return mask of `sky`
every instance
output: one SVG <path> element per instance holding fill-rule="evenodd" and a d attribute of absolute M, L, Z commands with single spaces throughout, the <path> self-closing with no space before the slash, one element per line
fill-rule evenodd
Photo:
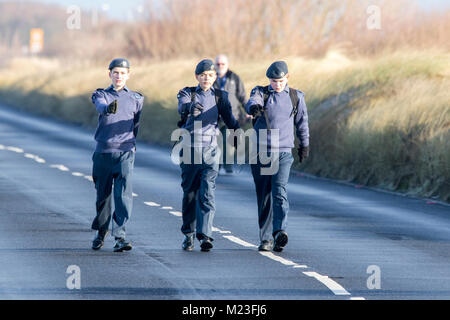
<path fill-rule="evenodd" d="M 139 16 L 143 9 L 143 4 L 149 0 L 33 0 L 36 2 L 57 3 L 64 7 L 67 7 L 71 5 L 77 5 L 82 9 L 92 10 L 94 9 L 100 12 L 106 13 L 112 17 L 125 21 L 139 17 Z M 422 6 L 425 10 L 435 8 L 450 7 L 450 0 L 417 0 L 420 6 Z M 151 0 L 157 3 L 159 0 Z M 0 0 L 1 2 L 6 0 Z"/>

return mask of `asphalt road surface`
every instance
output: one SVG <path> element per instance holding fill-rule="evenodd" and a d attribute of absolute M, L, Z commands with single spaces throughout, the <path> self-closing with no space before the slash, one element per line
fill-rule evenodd
<path fill-rule="evenodd" d="M 201 252 L 197 241 L 193 253 L 181 250 L 181 180 L 179 167 L 171 163 L 169 149 L 138 143 L 134 175 L 134 209 L 126 231 L 134 246 L 131 252 L 113 253 L 114 240 L 109 236 L 101 251 L 92 251 L 91 242 L 95 233 L 89 228 L 95 213 L 95 191 L 91 176 L 91 157 L 94 149 L 93 130 L 86 129 L 25 114 L 0 105 L 0 299 L 160 299 L 281 300 L 314 299 L 450 299 L 450 206 L 430 200 L 412 198 L 357 186 L 309 177 L 293 172 L 288 185 L 290 208 L 288 225 L 289 243 L 283 253 L 261 253 L 257 251 L 258 237 L 255 188 L 247 167 L 236 176 L 218 176 L 216 194 L 217 211 L 214 222 L 214 247 L 210 253 Z"/>

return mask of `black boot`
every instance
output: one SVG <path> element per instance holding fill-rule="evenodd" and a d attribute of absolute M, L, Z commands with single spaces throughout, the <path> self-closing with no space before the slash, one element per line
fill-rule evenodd
<path fill-rule="evenodd" d="M 108 231 L 97 231 L 96 236 L 93 241 L 92 244 L 92 249 L 94 250 L 98 250 L 102 247 L 103 247 L 105 238 L 108 233 Z"/>
<path fill-rule="evenodd" d="M 271 251 L 273 247 L 273 241 L 271 240 L 262 240 L 258 248 L 258 251 Z"/>
<path fill-rule="evenodd" d="M 186 251 L 192 251 L 194 247 L 194 235 L 192 234 L 190 235 L 185 235 L 185 238 L 182 244 L 182 249 Z"/>
<path fill-rule="evenodd" d="M 201 250 L 201 251 L 205 252 L 209 252 L 213 247 L 212 241 L 208 238 L 203 238 L 201 241 L 201 246 L 200 244 Z"/>
<path fill-rule="evenodd" d="M 132 246 L 130 242 L 125 240 L 124 238 L 114 238 L 116 239 L 116 243 L 114 247 L 113 246 L 114 252 L 117 252 L 128 251 L 132 249 Z"/>
<path fill-rule="evenodd" d="M 283 251 L 284 248 L 288 242 L 288 236 L 286 232 L 284 231 L 281 231 L 277 232 L 274 238 L 275 240 L 275 245 L 273 249 L 274 251 L 279 252 Z"/>

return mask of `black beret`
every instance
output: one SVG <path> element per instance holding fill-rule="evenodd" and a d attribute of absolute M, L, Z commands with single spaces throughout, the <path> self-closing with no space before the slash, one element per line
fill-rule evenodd
<path fill-rule="evenodd" d="M 112 60 L 109 66 L 109 70 L 111 70 L 116 67 L 130 68 L 130 64 L 128 60 L 124 58 L 117 58 L 113 60 Z"/>
<path fill-rule="evenodd" d="M 205 60 L 200 61 L 196 67 L 195 72 L 196 75 L 198 75 L 206 71 L 215 71 L 215 66 L 213 61 L 208 59 L 203 59 Z"/>
<path fill-rule="evenodd" d="M 283 61 L 277 61 L 273 63 L 272 63 L 268 69 L 267 68 L 266 76 L 270 79 L 279 79 L 285 77 L 288 73 L 288 69 L 287 64 Z"/>

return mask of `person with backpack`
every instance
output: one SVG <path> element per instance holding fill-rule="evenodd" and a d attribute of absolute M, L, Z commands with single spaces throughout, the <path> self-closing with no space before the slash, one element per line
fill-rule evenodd
<path fill-rule="evenodd" d="M 253 89 L 246 105 L 246 112 L 254 117 L 254 128 L 258 136 L 257 143 L 258 157 L 255 163 L 251 163 L 251 170 L 256 190 L 257 198 L 259 234 L 260 240 L 259 251 L 272 251 L 281 252 L 288 242 L 288 235 L 286 231 L 289 204 L 287 196 L 287 185 L 291 167 L 294 160 L 291 151 L 294 146 L 294 129 L 299 140 L 298 155 L 300 163 L 309 156 L 309 131 L 307 110 L 303 93 L 288 86 L 289 75 L 287 64 L 283 61 L 275 61 L 267 70 L 266 75 L 271 83 L 265 87 L 258 86 Z M 271 155 L 270 161 L 277 161 L 277 170 L 268 174 L 262 170 L 270 165 L 261 161 L 261 153 L 263 149 L 267 149 L 267 154 Z M 267 135 L 262 134 L 265 129 Z"/>
<path fill-rule="evenodd" d="M 232 114 L 232 108 L 226 92 L 212 87 L 217 77 L 215 66 L 213 60 L 205 59 L 198 63 L 195 70 L 195 77 L 198 82 L 197 87 L 186 87 L 178 92 L 178 111 L 183 119 L 177 124 L 189 133 L 189 137 L 182 139 L 183 148 L 180 153 L 181 163 L 180 162 L 182 180 L 181 185 L 183 190 L 182 209 L 182 224 L 181 231 L 185 236 L 182 246 L 183 250 L 192 251 L 194 247 L 194 234 L 201 243 L 201 251 L 208 252 L 213 247 L 212 228 L 215 211 L 215 183 L 219 168 L 219 158 L 217 138 L 218 134 L 218 121 L 220 116 L 229 129 L 239 129 L 239 124 Z M 189 151 L 190 155 L 182 154 Z"/>

